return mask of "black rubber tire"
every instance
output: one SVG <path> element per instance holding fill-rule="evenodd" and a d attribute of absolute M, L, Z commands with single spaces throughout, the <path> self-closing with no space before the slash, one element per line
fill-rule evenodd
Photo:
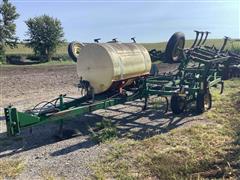
<path fill-rule="evenodd" d="M 69 42 L 68 49 L 68 53 L 71 59 L 76 62 L 77 60 L 77 58 L 79 54 L 79 53 L 80 52 L 76 53 L 76 47 L 80 49 L 79 50 L 84 46 L 83 44 L 79 42 L 74 41 L 70 43 Z"/>
<path fill-rule="evenodd" d="M 184 34 L 180 32 L 177 32 L 173 34 L 169 40 L 166 47 L 165 52 L 166 59 L 168 63 L 176 63 L 181 61 L 182 55 L 181 51 L 176 48 L 179 48 L 184 49 L 185 41 L 185 36 Z"/>
<path fill-rule="evenodd" d="M 196 105 L 196 109 L 197 113 L 201 114 L 202 113 L 205 111 L 209 110 L 210 108 L 211 110 L 212 104 L 212 96 L 210 92 L 208 91 L 207 93 L 203 93 L 201 92 L 197 94 Z M 205 102 L 206 98 L 208 100 L 208 104 L 206 106 Z"/>
<path fill-rule="evenodd" d="M 173 94 L 171 98 L 171 109 L 174 114 L 181 114 L 184 110 L 186 106 L 186 101 L 185 97 L 180 96 L 177 94 Z"/>

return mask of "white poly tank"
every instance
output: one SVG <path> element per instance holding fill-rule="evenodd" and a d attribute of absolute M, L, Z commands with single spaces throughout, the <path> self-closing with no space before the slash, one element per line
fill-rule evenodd
<path fill-rule="evenodd" d="M 115 82 L 130 80 L 137 77 L 148 75 L 150 71 L 151 67 L 151 59 L 149 54 L 146 48 L 139 44 L 133 43 L 92 43 L 90 44 L 86 44 L 82 47 L 77 60 L 77 70 L 78 76 L 85 80 L 89 81 L 91 86 L 94 88 L 94 92 L 97 94 L 101 93 L 111 88 Z"/>

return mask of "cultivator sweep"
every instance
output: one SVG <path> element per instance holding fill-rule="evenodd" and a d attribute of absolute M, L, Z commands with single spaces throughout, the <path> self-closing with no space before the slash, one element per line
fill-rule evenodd
<path fill-rule="evenodd" d="M 220 93 L 223 93 L 224 84 L 223 79 L 229 78 L 233 67 L 238 67 L 240 63 L 240 58 L 238 54 L 224 50 L 227 42 L 230 38 L 225 38 L 224 42 L 221 48 L 211 47 L 204 45 L 207 39 L 209 32 L 202 32 L 196 31 L 196 38 L 191 47 L 187 49 L 183 49 L 184 45 L 182 34 L 175 33 L 168 43 L 171 48 L 167 53 L 171 53 L 171 60 L 181 59 L 179 67 L 170 73 L 155 73 L 151 75 L 146 75 L 136 78 L 132 84 L 128 86 L 119 86 L 113 90 L 102 93 L 96 94 L 87 81 L 82 80 L 79 87 L 83 88 L 85 93 L 82 97 L 78 98 L 67 97 L 66 95 L 61 95 L 57 98 L 51 101 L 38 104 L 32 109 L 25 112 L 20 112 L 15 108 L 11 106 L 4 108 L 8 135 L 13 136 L 20 133 L 23 128 L 34 126 L 40 124 L 56 121 L 70 120 L 73 117 L 82 115 L 100 109 L 104 109 L 118 104 L 122 104 L 129 101 L 133 101 L 139 99 L 144 99 L 144 104 L 143 109 L 147 108 L 149 96 L 155 95 L 155 96 L 165 97 L 167 106 L 166 110 L 167 112 L 169 103 L 173 113 L 178 114 L 182 113 L 186 107 L 187 104 L 194 102 L 196 103 L 196 110 L 199 114 L 211 108 L 212 104 L 211 87 L 220 87 Z M 83 85 L 85 81 L 85 87 Z M 168 102 L 170 98 L 170 103 Z"/>

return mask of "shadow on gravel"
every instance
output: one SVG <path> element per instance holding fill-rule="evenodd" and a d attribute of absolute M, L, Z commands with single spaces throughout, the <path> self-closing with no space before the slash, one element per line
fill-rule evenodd
<path fill-rule="evenodd" d="M 175 115 L 170 112 L 165 114 L 158 110 L 150 109 L 143 111 L 141 110 L 142 106 L 133 102 L 125 105 L 120 108 L 110 108 L 106 110 L 102 113 L 94 114 L 94 113 L 79 117 L 69 121 L 66 120 L 64 123 L 65 137 L 67 139 L 61 141 L 68 141 L 73 134 L 75 145 L 70 145 L 59 150 L 51 153 L 51 156 L 59 156 L 70 153 L 76 151 L 80 149 L 87 149 L 97 144 L 90 138 L 91 132 L 90 134 L 89 128 L 94 128 L 97 122 L 101 121 L 103 117 L 110 119 L 116 125 L 118 133 L 118 137 L 121 138 L 126 137 L 136 139 L 142 139 L 150 137 L 161 133 L 165 133 L 184 124 L 194 120 L 194 118 L 189 118 L 196 115 L 189 111 L 184 113 L 180 115 Z M 0 134 L 0 158 L 11 155 L 21 152 L 26 151 L 50 144 L 57 143 L 59 140 L 56 135 L 58 134 L 59 127 L 59 123 L 50 123 L 48 124 L 36 126 L 32 128 L 32 134 L 27 128 L 22 131 L 20 136 L 11 138 L 7 137 L 6 138 L 6 134 Z M 129 111 L 130 107 L 134 107 L 133 106 L 137 109 L 132 112 Z"/>
<path fill-rule="evenodd" d="M 131 138 L 137 140 L 141 140 L 158 134 L 170 132 L 169 131 L 190 122 L 194 120 L 187 117 L 191 117 L 196 115 L 189 112 L 184 113 L 180 115 L 176 115 L 171 112 L 166 114 L 157 111 L 152 109 L 147 109 L 149 110 L 132 113 L 131 114 L 131 115 L 122 119 L 118 119 L 113 116 L 107 117 L 110 119 L 116 124 L 118 131 L 119 137 L 121 138 L 126 137 Z M 118 112 L 124 113 L 124 111 L 120 110 L 114 110 Z"/>
<path fill-rule="evenodd" d="M 76 151 L 80 149 L 86 149 L 91 147 L 97 144 L 89 139 L 87 139 L 87 140 L 77 144 L 73 145 L 70 146 L 54 152 L 50 154 L 52 155 L 50 156 L 59 156 L 63 155 Z"/>

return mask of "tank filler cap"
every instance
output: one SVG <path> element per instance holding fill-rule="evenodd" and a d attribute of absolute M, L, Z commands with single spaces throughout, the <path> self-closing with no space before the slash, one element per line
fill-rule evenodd
<path fill-rule="evenodd" d="M 98 42 L 102 39 L 101 38 L 97 38 L 93 40 L 95 41 L 93 42 L 100 43 Z"/>
<path fill-rule="evenodd" d="M 114 42 L 118 42 L 117 39 L 118 38 L 113 38 L 112 41 Z"/>
<path fill-rule="evenodd" d="M 107 42 L 108 43 L 117 43 L 120 42 L 116 39 L 118 38 L 113 38 L 112 40 Z"/>
<path fill-rule="evenodd" d="M 134 42 L 132 43 L 136 43 L 136 41 L 135 37 L 133 37 L 130 39 Z"/>

